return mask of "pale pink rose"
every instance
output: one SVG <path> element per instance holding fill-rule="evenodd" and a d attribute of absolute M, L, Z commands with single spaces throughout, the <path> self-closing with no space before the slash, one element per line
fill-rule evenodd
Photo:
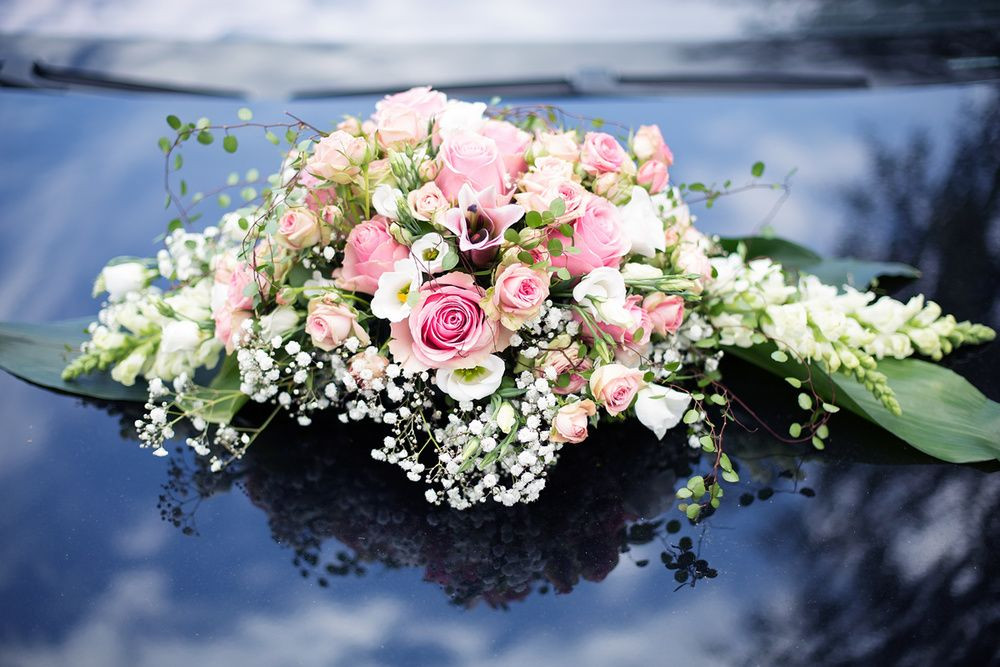
<path fill-rule="evenodd" d="M 607 364 L 597 368 L 592 372 L 589 383 L 591 393 L 610 415 L 616 415 L 628 409 L 637 392 L 644 386 L 643 375 L 641 370 L 624 366 L 620 364 Z"/>
<path fill-rule="evenodd" d="M 494 140 L 468 130 L 460 130 L 451 135 L 442 142 L 438 155 L 439 169 L 435 182 L 449 201 L 457 202 L 459 192 L 464 184 L 469 184 L 477 193 L 492 187 L 500 199 L 497 203 L 505 203 L 510 200 L 507 183 L 508 177 L 503 157 Z"/>
<path fill-rule="evenodd" d="M 307 207 L 314 212 L 318 213 L 323 207 L 334 203 L 337 197 L 336 190 L 332 187 L 319 187 L 323 181 L 309 173 L 308 171 L 304 170 L 299 173 L 299 184 L 308 189 L 305 201 Z"/>
<path fill-rule="evenodd" d="M 370 189 L 382 183 L 394 185 L 395 181 L 390 162 L 387 158 L 371 161 L 368 165 L 368 182 Z"/>
<path fill-rule="evenodd" d="M 319 217 L 322 222 L 328 226 L 333 227 L 338 226 L 342 221 L 344 216 L 340 207 L 336 205 L 327 205 L 322 208 L 319 213 Z"/>
<path fill-rule="evenodd" d="M 539 157 L 534 163 L 528 172 L 521 177 L 518 184 L 523 191 L 528 192 L 540 193 L 557 185 L 574 179 L 574 173 L 573 164 L 557 157 Z"/>
<path fill-rule="evenodd" d="M 581 374 L 591 368 L 592 364 L 590 359 L 580 354 L 580 347 L 578 343 L 569 341 L 569 337 L 564 335 L 552 341 L 550 349 L 539 358 L 537 368 L 544 373 L 549 368 L 553 369 L 557 378 L 564 374 L 569 375 L 569 382 L 565 387 L 560 387 L 553 383 L 552 388 L 554 393 L 562 395 L 579 392 L 588 382 Z"/>
<path fill-rule="evenodd" d="M 634 153 L 640 162 L 645 162 L 649 160 L 657 160 L 669 167 L 673 162 L 673 155 L 663 138 L 658 125 L 649 126 L 641 126 L 633 138 L 632 145 Z"/>
<path fill-rule="evenodd" d="M 509 344 L 511 333 L 487 317 L 480 304 L 486 292 L 476 284 L 473 275 L 453 271 L 421 285 L 418 299 L 407 320 L 392 323 L 389 347 L 395 361 L 408 369 L 416 371 L 443 368 L 466 368 L 477 365 L 492 353 L 503 351 Z"/>
<path fill-rule="evenodd" d="M 479 131 L 482 135 L 494 140 L 503 158 L 509 179 L 517 179 L 527 168 L 525 155 L 531 144 L 531 135 L 507 121 L 487 120 Z"/>
<path fill-rule="evenodd" d="M 633 295 L 626 298 L 625 309 L 631 316 L 633 323 L 631 327 L 625 328 L 604 322 L 597 322 L 597 327 L 612 338 L 619 347 L 632 349 L 643 346 L 649 341 L 652 334 L 654 325 L 650 316 L 641 305 L 642 297 L 638 295 Z M 580 334 L 588 343 L 593 341 L 594 335 L 586 325 L 581 325 Z M 634 333 L 642 328 L 642 337 L 635 338 Z M 582 322 L 578 314 L 574 316 L 576 320 Z"/>
<path fill-rule="evenodd" d="M 666 164 L 657 160 L 648 160 L 642 164 L 637 173 L 637 183 L 645 188 L 652 194 L 656 194 L 664 190 L 669 180 L 669 172 Z"/>
<path fill-rule="evenodd" d="M 414 146 L 427 136 L 428 128 L 428 121 L 414 109 L 399 105 L 391 105 L 382 109 L 375 118 L 376 126 L 375 136 L 379 145 L 386 149 L 390 148 L 397 149 L 406 146 Z"/>
<path fill-rule="evenodd" d="M 570 223 L 575 231 L 572 240 L 563 235 L 560 231 L 554 228 L 550 231 L 549 238 L 558 238 L 565 248 L 573 245 L 580 251 L 575 253 L 564 253 L 551 259 L 552 265 L 557 267 L 564 267 L 574 276 L 581 276 L 600 266 L 619 267 L 622 258 L 628 251 L 631 244 L 623 232 L 619 213 L 615 206 L 602 197 L 592 196 L 586 200 L 582 216 Z"/>
<path fill-rule="evenodd" d="M 235 270 L 239 262 L 234 252 L 227 252 L 216 256 L 214 271 L 214 283 L 228 286 Z"/>
<path fill-rule="evenodd" d="M 439 165 L 436 160 L 426 159 L 418 165 L 418 176 L 425 182 L 435 180 L 439 171 Z"/>
<path fill-rule="evenodd" d="M 687 241 L 691 234 L 685 233 L 682 237 L 682 242 L 674 252 L 674 265 L 682 273 L 697 274 L 706 280 L 711 278 L 712 270 L 711 263 L 698 242 Z"/>
<path fill-rule="evenodd" d="M 374 380 L 384 377 L 386 368 L 390 361 L 384 356 L 380 354 L 371 354 L 366 351 L 361 351 L 354 355 L 348 362 L 348 371 L 356 382 L 362 386 L 368 386 Z"/>
<path fill-rule="evenodd" d="M 594 181 L 593 188 L 594 193 L 607 199 L 616 204 L 620 205 L 626 202 L 631 196 L 632 188 L 634 183 L 631 177 L 626 174 L 613 172 L 610 172 L 599 175 Z"/>
<path fill-rule="evenodd" d="M 377 288 L 379 277 L 387 271 L 391 271 L 395 262 L 409 256 L 408 248 L 396 241 L 389 232 L 387 221 L 383 216 L 377 216 L 371 220 L 363 222 L 352 229 L 347 236 L 342 267 L 334 272 L 334 277 L 339 288 L 373 295 Z"/>
<path fill-rule="evenodd" d="M 536 316 L 549 294 L 549 272 L 536 270 L 523 264 L 517 263 L 504 267 L 496 277 L 495 284 L 488 292 L 488 298 L 484 303 L 485 310 L 491 318 L 498 319 L 504 327 L 513 331 L 518 329 L 528 320 Z"/>
<path fill-rule="evenodd" d="M 536 137 L 536 142 L 534 151 L 537 156 L 549 156 L 574 163 L 580 159 L 580 146 L 577 138 L 576 131 L 565 131 L 563 132 L 539 132 Z"/>
<path fill-rule="evenodd" d="M 231 354 L 241 339 L 243 331 L 242 324 L 253 316 L 249 310 L 231 310 L 225 307 L 214 314 L 215 328 L 215 338 L 225 345 L 226 353 Z"/>
<path fill-rule="evenodd" d="M 567 404 L 560 407 L 553 420 L 552 432 L 549 437 L 550 441 L 576 444 L 585 440 L 588 435 L 589 418 L 596 414 L 596 405 L 589 398 L 579 401 Z"/>
<path fill-rule="evenodd" d="M 307 161 L 306 170 L 315 177 L 342 184 L 350 183 L 360 172 L 360 165 L 366 159 L 368 152 L 368 143 L 364 137 L 355 137 L 345 131 L 337 130 L 320 140 L 316 145 L 313 153 Z"/>
<path fill-rule="evenodd" d="M 335 129 L 346 132 L 354 136 L 359 136 L 363 134 L 362 124 L 360 118 L 349 116 L 345 116 L 337 125 Z"/>
<path fill-rule="evenodd" d="M 450 208 L 451 204 L 434 182 L 427 182 L 418 189 L 410 192 L 407 196 L 407 201 L 410 212 L 414 218 L 424 221 L 433 221 L 436 215 Z"/>
<path fill-rule="evenodd" d="M 643 309 L 648 313 L 653 325 L 653 331 L 660 336 L 676 333 L 683 321 L 684 313 L 684 299 L 677 295 L 669 295 L 659 292 L 652 292 L 643 301 Z"/>
<path fill-rule="evenodd" d="M 312 342 L 315 346 L 323 350 L 328 351 L 335 349 L 352 336 L 358 339 L 362 345 L 368 345 L 370 341 L 368 334 L 361 326 L 358 321 L 356 312 L 349 307 L 335 300 L 331 294 L 309 300 L 305 329 L 305 333 L 311 336 Z"/>
<path fill-rule="evenodd" d="M 361 125 L 361 136 L 370 139 L 374 137 L 376 130 L 376 125 L 374 121 L 369 118 L 363 121 Z"/>
<path fill-rule="evenodd" d="M 515 199 L 519 205 L 530 211 L 547 211 L 555 199 L 562 199 L 564 206 L 564 213 L 556 218 L 555 223 L 560 224 L 570 222 L 583 215 L 584 205 L 590 195 L 585 189 L 576 182 L 567 180 L 552 186 L 541 192 L 523 192 L 515 195 Z"/>
<path fill-rule="evenodd" d="M 320 222 L 312 212 L 305 208 L 288 208 L 279 220 L 276 236 L 277 241 L 282 245 L 292 250 L 301 250 L 315 245 L 321 241 L 322 237 Z"/>
<path fill-rule="evenodd" d="M 447 98 L 445 94 L 434 90 L 429 86 L 415 87 L 403 92 L 387 96 L 375 104 L 375 113 L 372 118 L 376 123 L 380 121 L 384 113 L 389 109 L 402 107 L 413 111 L 422 119 L 426 128 L 430 119 L 443 111 L 447 103 Z"/>
<path fill-rule="evenodd" d="M 630 163 L 627 153 L 615 138 L 607 133 L 597 132 L 589 132 L 585 135 L 581 153 L 580 162 L 586 172 L 592 175 L 597 175 L 605 173 L 622 171 L 625 166 Z"/>
<path fill-rule="evenodd" d="M 245 261 L 239 261 L 231 273 L 228 289 L 227 304 L 229 310 L 250 310 L 253 305 L 253 294 L 247 294 L 249 286 L 254 285 L 254 292 L 259 290 L 265 292 L 270 288 L 266 277 L 254 271 L 250 264 Z"/>

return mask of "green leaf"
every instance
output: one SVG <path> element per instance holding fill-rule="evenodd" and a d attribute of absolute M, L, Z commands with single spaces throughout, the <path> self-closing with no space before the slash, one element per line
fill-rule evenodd
<path fill-rule="evenodd" d="M 279 145 L 280 141 L 279 137 L 269 130 L 265 131 L 265 137 L 267 141 L 268 141 L 274 145 Z"/>
<path fill-rule="evenodd" d="M 504 239 L 509 242 L 513 244 L 517 244 L 520 242 L 520 238 L 519 234 L 516 230 L 512 228 L 508 228 L 504 234 Z"/>
<path fill-rule="evenodd" d="M 764 174 L 765 166 L 763 162 L 758 161 L 753 164 L 751 168 L 751 173 L 754 178 L 759 178 Z"/>
<path fill-rule="evenodd" d="M 96 318 L 85 318 L 45 324 L 0 323 L 0 368 L 30 383 L 62 392 L 105 400 L 132 401 L 145 402 L 148 394 L 145 383 L 140 379 L 130 388 L 116 382 L 105 372 L 80 377 L 71 381 L 62 380 L 62 370 L 78 353 L 79 345 L 89 337 L 84 331 L 87 325 Z"/>
<path fill-rule="evenodd" d="M 203 130 L 197 134 L 197 141 L 204 145 L 208 145 L 214 142 L 214 137 L 212 133 L 206 130 Z"/>
<path fill-rule="evenodd" d="M 902 416 L 893 415 L 856 380 L 840 374 L 827 375 L 813 366 L 813 381 L 817 392 L 827 401 L 831 401 L 835 392 L 838 405 L 880 426 L 915 448 L 931 456 L 948 462 L 961 463 L 1000 460 L 1000 404 L 990 400 L 960 375 L 942 366 L 913 358 L 901 360 L 887 358 L 878 362 L 878 370 L 885 374 L 902 409 Z M 727 352 L 783 377 L 794 375 L 804 379 L 803 369 L 793 362 L 779 364 L 769 357 L 773 346 L 762 345 L 749 348 L 725 347 Z"/>
<path fill-rule="evenodd" d="M 223 140 L 223 147 L 226 152 L 232 153 L 236 152 L 238 146 L 238 142 L 235 136 L 227 133 Z"/>
<path fill-rule="evenodd" d="M 557 238 L 551 238 L 548 242 L 547 246 L 549 254 L 554 257 L 562 256 L 563 252 L 563 245 L 561 241 Z"/>
<path fill-rule="evenodd" d="M 553 217 L 559 217 L 565 213 L 565 202 L 560 198 L 556 198 L 550 203 L 549 210 Z"/>
<path fill-rule="evenodd" d="M 165 118 L 167 123 L 172 129 L 177 130 L 181 127 L 182 124 L 179 118 L 175 115 L 169 115 Z"/>

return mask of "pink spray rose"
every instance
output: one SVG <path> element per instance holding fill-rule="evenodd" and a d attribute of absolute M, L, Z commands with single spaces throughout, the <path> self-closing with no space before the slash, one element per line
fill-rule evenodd
<path fill-rule="evenodd" d="M 625 310 L 632 317 L 633 323 L 631 327 L 625 328 L 605 322 L 597 321 L 597 327 L 607 334 L 621 347 L 630 349 L 643 346 L 648 343 L 653 332 L 654 324 L 649 314 L 641 305 L 642 297 L 638 295 L 633 295 L 626 298 L 625 303 Z M 593 334 L 587 326 L 581 326 L 580 335 L 588 342 L 593 341 Z M 642 328 L 642 336 L 637 339 L 633 334 Z M 577 321 L 582 321 L 576 314 Z"/>
<path fill-rule="evenodd" d="M 386 357 L 374 351 L 372 347 L 355 354 L 348 362 L 348 371 L 356 382 L 362 386 L 368 386 L 372 380 L 381 378 L 385 375 L 385 371 L 389 361 Z"/>
<path fill-rule="evenodd" d="M 549 156 L 574 163 L 580 159 L 580 148 L 575 130 L 562 132 L 541 132 L 537 134 L 534 151 L 537 156 Z"/>
<path fill-rule="evenodd" d="M 549 272 L 534 269 L 519 262 L 508 265 L 497 274 L 494 286 L 487 293 L 488 297 L 484 302 L 484 308 L 490 318 L 499 320 L 504 327 L 513 331 L 518 329 L 528 320 L 536 316 L 540 310 L 549 293 Z"/>
<path fill-rule="evenodd" d="M 632 145 L 633 151 L 640 162 L 645 162 L 649 160 L 657 160 L 669 167 L 673 162 L 673 155 L 663 138 L 658 125 L 649 126 L 641 126 L 633 138 Z"/>
<path fill-rule="evenodd" d="M 625 150 L 614 137 L 606 133 L 598 132 L 588 132 L 585 136 L 581 152 L 580 162 L 586 172 L 592 175 L 598 175 L 603 173 L 624 171 L 631 163 Z"/>
<path fill-rule="evenodd" d="M 510 332 L 488 318 L 480 305 L 486 292 L 475 283 L 473 276 L 459 272 L 451 272 L 421 285 L 418 299 L 407 319 L 391 325 L 390 351 L 396 363 L 414 371 L 443 368 L 467 368 L 480 364 L 488 355 L 504 350 L 509 344 Z"/>
<path fill-rule="evenodd" d="M 379 145 L 386 149 L 391 148 L 396 149 L 406 146 L 414 146 L 427 136 L 428 128 L 428 122 L 416 110 L 400 105 L 391 105 L 382 109 L 377 115 L 375 136 Z"/>
<path fill-rule="evenodd" d="M 447 104 L 447 99 L 444 93 L 434 90 L 429 86 L 415 87 L 403 92 L 387 96 L 375 104 L 375 112 L 372 119 L 377 123 L 381 121 L 384 115 L 388 110 L 402 108 L 407 109 L 417 114 L 422 119 L 425 128 L 432 117 L 442 112 Z"/>
<path fill-rule="evenodd" d="M 305 200 L 306 206 L 315 213 L 319 213 L 326 205 L 331 205 L 335 202 L 337 197 L 336 190 L 331 187 L 319 187 L 321 180 L 311 174 L 306 170 L 302 170 L 299 175 L 299 184 L 308 189 Z"/>
<path fill-rule="evenodd" d="M 510 199 L 507 182 L 509 180 L 503 157 L 494 139 L 466 130 L 458 130 L 442 142 L 438 155 L 439 169 L 435 182 L 449 200 L 456 203 L 462 185 L 469 184 L 473 190 L 479 192 L 492 187 L 504 204 Z"/>
<path fill-rule="evenodd" d="M 628 409 L 637 392 L 644 386 L 643 374 L 641 370 L 618 364 L 606 364 L 595 369 L 591 375 L 589 384 L 591 393 L 598 402 L 602 404 L 610 415 L 616 415 Z"/>
<path fill-rule="evenodd" d="M 584 188 L 574 181 L 567 180 L 560 183 L 555 184 L 540 192 L 523 192 L 515 195 L 515 201 L 529 211 L 548 211 L 554 199 L 562 199 L 564 206 L 564 213 L 554 220 L 558 224 L 569 222 L 579 217 L 583 214 L 584 205 L 590 195 Z"/>
<path fill-rule="evenodd" d="M 227 354 L 231 354 L 240 340 L 242 332 L 242 324 L 253 316 L 249 310 L 233 310 L 224 308 L 214 313 L 216 339 L 224 344 Z"/>
<path fill-rule="evenodd" d="M 337 130 L 322 139 L 316 144 L 313 155 L 307 161 L 306 170 L 315 177 L 342 184 L 350 183 L 360 172 L 360 164 L 366 159 L 368 152 L 368 143 L 364 137 L 355 137 L 345 131 Z"/>
<path fill-rule="evenodd" d="M 347 238 L 342 267 L 334 272 L 337 286 L 342 289 L 365 293 L 373 295 L 377 288 L 379 277 L 387 271 L 391 271 L 395 262 L 409 256 L 409 249 L 395 240 L 388 231 L 387 220 L 381 216 L 376 216 L 371 220 L 363 222 L 351 230 Z"/>
<path fill-rule="evenodd" d="M 553 384 L 552 389 L 554 393 L 562 395 L 579 392 L 588 382 L 581 374 L 592 367 L 590 358 L 580 355 L 580 345 L 572 341 L 567 334 L 561 334 L 549 344 L 549 348 L 538 361 L 536 367 L 545 373 L 550 367 L 557 377 L 565 374 L 569 375 L 569 382 L 564 388 Z"/>
<path fill-rule="evenodd" d="M 649 315 L 655 333 L 662 336 L 675 333 L 680 327 L 683 321 L 684 313 L 684 299 L 676 295 L 667 295 L 661 292 L 653 292 L 644 298 L 642 307 Z"/>
<path fill-rule="evenodd" d="M 277 241 L 284 246 L 292 250 L 300 250 L 318 244 L 322 239 L 322 232 L 320 222 L 309 209 L 296 207 L 288 209 L 280 218 L 276 235 Z"/>
<path fill-rule="evenodd" d="M 418 189 L 410 192 L 407 196 L 407 201 L 410 213 L 418 220 L 431 221 L 440 213 L 450 208 L 450 204 L 436 184 L 432 182 L 427 182 Z"/>
<path fill-rule="evenodd" d="M 574 276 L 581 276 L 600 266 L 618 267 L 622 258 L 631 247 L 630 241 L 623 232 L 619 213 L 615 206 L 602 197 L 592 196 L 585 203 L 582 215 L 571 223 L 575 232 L 572 241 L 557 230 L 550 231 L 550 238 L 557 238 L 562 242 L 564 247 L 574 246 L 580 251 L 576 253 L 565 253 L 550 260 L 555 267 L 564 267 Z"/>
<path fill-rule="evenodd" d="M 573 164 L 564 160 L 554 157 L 539 157 L 527 173 L 522 176 L 519 182 L 520 188 L 525 192 L 540 193 L 564 182 L 574 180 L 574 173 Z"/>
<path fill-rule="evenodd" d="M 332 295 L 326 295 L 309 300 L 305 329 L 305 333 L 311 336 L 313 344 L 318 348 L 328 351 L 335 349 L 351 336 L 356 337 L 362 345 L 368 345 L 370 341 L 368 334 L 358 323 L 357 314 L 349 307 L 335 300 Z"/>
<path fill-rule="evenodd" d="M 515 179 L 527 169 L 525 155 L 532 141 L 531 135 L 507 121 L 487 120 L 479 131 L 483 136 L 493 139 L 499 151 L 503 157 L 504 164 L 509 178 Z"/>
<path fill-rule="evenodd" d="M 648 160 L 642 164 L 638 171 L 636 180 L 638 184 L 646 188 L 652 194 L 656 194 L 664 190 L 669 180 L 669 172 L 666 164 L 657 160 Z"/>
<path fill-rule="evenodd" d="M 551 441 L 577 444 L 585 440 L 588 435 L 589 418 L 596 414 L 596 405 L 589 398 L 579 401 L 563 405 L 557 412 L 553 422 L 553 427 L 550 436 Z"/>

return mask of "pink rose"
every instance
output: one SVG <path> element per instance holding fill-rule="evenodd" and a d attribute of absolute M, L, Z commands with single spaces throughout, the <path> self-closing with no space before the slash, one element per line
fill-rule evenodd
<path fill-rule="evenodd" d="M 265 293 L 269 290 L 270 284 L 265 276 L 254 271 L 253 267 L 246 261 L 240 261 L 230 275 L 227 298 L 227 305 L 229 310 L 250 310 L 253 306 L 253 293 L 247 294 L 249 286 L 254 285 L 254 293 L 261 291 Z"/>
<path fill-rule="evenodd" d="M 368 334 L 359 324 L 355 311 L 349 307 L 336 301 L 332 295 L 326 295 L 309 300 L 305 331 L 310 336 L 314 345 L 322 350 L 329 351 L 341 345 L 344 341 L 353 336 L 359 340 L 362 345 L 368 345 L 370 341 Z"/>
<path fill-rule="evenodd" d="M 627 153 L 614 137 L 606 133 L 596 132 L 588 132 L 585 136 L 581 152 L 580 162 L 586 172 L 592 175 L 598 175 L 603 173 L 623 171 L 630 163 Z"/>
<path fill-rule="evenodd" d="M 380 184 L 386 183 L 394 185 L 395 183 L 390 162 L 387 158 L 371 161 L 368 165 L 368 183 L 371 188 Z"/>
<path fill-rule="evenodd" d="M 452 272 L 423 284 L 417 301 L 407 320 L 392 323 L 389 348 L 396 362 L 413 371 L 443 368 L 467 368 L 480 364 L 488 355 L 504 350 L 509 343 L 511 333 L 487 317 L 480 304 L 486 292 L 475 283 L 473 276 L 459 272 Z"/>
<path fill-rule="evenodd" d="M 299 172 L 299 184 L 308 189 L 305 201 L 307 207 L 314 212 L 319 212 L 323 207 L 334 203 L 337 197 L 336 190 L 331 187 L 319 187 L 322 181 L 305 170 Z"/>
<path fill-rule="evenodd" d="M 441 212 L 451 208 L 450 203 L 435 183 L 427 182 L 418 189 L 410 192 L 407 196 L 407 201 L 410 212 L 414 218 L 424 221 L 431 221 Z"/>
<path fill-rule="evenodd" d="M 375 104 L 375 112 L 373 119 L 376 123 L 380 121 L 384 113 L 389 109 L 405 108 L 415 112 L 423 121 L 426 128 L 430 119 L 443 111 L 447 103 L 447 98 L 445 94 L 434 90 L 429 86 L 422 87 L 415 87 L 403 92 L 387 96 Z"/>
<path fill-rule="evenodd" d="M 624 235 L 618 210 L 607 200 L 601 197 L 594 196 L 587 198 L 582 215 L 570 223 L 575 231 L 572 241 L 554 228 L 550 233 L 550 238 L 557 238 L 562 242 L 564 247 L 574 246 L 580 251 L 576 253 L 564 253 L 551 259 L 552 265 L 557 267 L 564 267 L 574 276 L 581 276 L 600 266 L 618 267 L 623 256 L 627 253 L 631 246 L 630 240 Z"/>
<path fill-rule="evenodd" d="M 428 121 L 412 108 L 399 105 L 391 105 L 383 108 L 376 116 L 376 139 L 381 147 L 397 149 L 406 146 L 414 146 L 427 136 L 428 128 Z"/>
<path fill-rule="evenodd" d="M 642 308 L 648 313 L 653 326 L 653 331 L 661 336 L 676 333 L 683 321 L 684 313 L 684 299 L 676 295 L 669 295 L 659 292 L 653 292 L 644 299 Z"/>
<path fill-rule="evenodd" d="M 280 217 L 276 235 L 277 241 L 282 245 L 292 250 L 300 250 L 318 244 L 322 239 L 322 233 L 319 221 L 313 213 L 305 208 L 290 208 Z"/>
<path fill-rule="evenodd" d="M 654 324 L 649 314 L 641 305 L 642 297 L 638 295 L 633 295 L 626 298 L 625 303 L 625 310 L 631 316 L 633 323 L 631 327 L 627 328 L 620 327 L 606 322 L 597 322 L 598 328 L 608 335 L 622 348 L 634 348 L 642 346 L 648 343 L 653 332 Z M 581 326 L 580 334 L 588 343 L 593 341 L 594 335 L 587 326 Z M 636 340 L 634 333 L 641 328 L 642 336 Z M 574 318 L 582 322 L 578 315 Z"/>
<path fill-rule="evenodd" d="M 636 180 L 639 185 L 643 186 L 652 194 L 656 194 L 664 190 L 669 180 L 669 175 L 667 165 L 663 162 L 656 160 L 648 160 L 642 164 L 638 171 Z"/>
<path fill-rule="evenodd" d="M 523 175 L 518 183 L 522 191 L 540 193 L 566 181 L 574 180 L 574 173 L 573 164 L 564 160 L 554 157 L 539 157 L 534 163 L 529 172 Z"/>
<path fill-rule="evenodd" d="M 500 271 L 496 278 L 494 286 L 488 291 L 488 298 L 484 304 L 487 314 L 494 319 L 498 319 L 504 327 L 513 331 L 519 329 L 524 323 L 537 315 L 549 294 L 549 272 L 536 270 L 523 264 L 517 263 L 508 265 Z"/>
<path fill-rule="evenodd" d="M 643 375 L 641 370 L 624 366 L 620 364 L 606 364 L 595 369 L 591 375 L 589 384 L 591 393 L 598 402 L 602 404 L 610 415 L 616 415 L 628 409 L 637 392 L 644 386 Z"/>
<path fill-rule="evenodd" d="M 583 214 L 584 205 L 590 194 L 576 182 L 567 180 L 552 186 L 541 192 L 523 192 L 515 195 L 515 201 L 527 210 L 540 212 L 548 210 L 555 199 L 562 199 L 564 207 L 564 213 L 556 218 L 555 223 L 560 224 L 574 220 Z"/>
<path fill-rule="evenodd" d="M 669 167 L 673 162 L 673 155 L 663 138 L 658 125 L 649 126 L 641 126 L 633 138 L 632 145 L 633 151 L 640 162 L 645 162 L 649 160 L 657 160 Z"/>
<path fill-rule="evenodd" d="M 681 242 L 674 251 L 673 262 L 676 268 L 683 273 L 698 274 L 705 280 L 711 279 L 712 266 L 710 261 L 701 246 L 702 234 L 693 228 L 687 228 L 681 238 Z"/>
<path fill-rule="evenodd" d="M 550 436 L 551 441 L 577 444 L 585 440 L 588 435 L 589 418 L 596 414 L 596 405 L 589 398 L 561 406 L 554 417 L 552 429 Z"/>
<path fill-rule="evenodd" d="M 366 159 L 368 152 L 368 143 L 364 137 L 355 137 L 348 133 L 341 130 L 337 130 L 320 140 L 316 145 L 313 153 L 307 161 L 306 170 L 315 177 L 342 184 L 350 183 L 360 172 L 360 165 Z"/>
<path fill-rule="evenodd" d="M 509 178 L 515 179 L 527 169 L 525 155 L 532 141 L 531 135 L 507 121 L 487 120 L 479 131 L 483 136 L 493 139 L 502 156 Z"/>
<path fill-rule="evenodd" d="M 252 312 L 245 310 L 233 310 L 224 308 L 214 313 L 215 327 L 215 338 L 225 345 L 226 353 L 230 355 L 241 340 L 243 332 L 242 326 L 244 322 L 251 318 Z"/>
<path fill-rule="evenodd" d="M 377 288 L 379 277 L 387 271 L 392 271 L 395 261 L 409 257 L 409 249 L 396 241 L 389 232 L 387 221 L 383 216 L 377 216 L 371 220 L 363 222 L 352 229 L 348 235 L 346 242 L 342 267 L 334 272 L 337 286 L 342 289 L 365 293 L 373 295 Z"/>
<path fill-rule="evenodd" d="M 372 380 L 382 378 L 389 363 L 389 360 L 381 354 L 369 352 L 372 348 L 368 350 L 364 350 L 351 357 L 348 363 L 348 371 L 355 381 L 362 386 L 368 386 Z"/>
<path fill-rule="evenodd" d="M 507 185 L 508 177 L 503 158 L 494 140 L 467 130 L 460 130 L 452 134 L 442 142 L 438 155 L 439 169 L 435 182 L 449 201 L 457 202 L 458 194 L 464 184 L 469 184 L 477 193 L 492 187 L 502 200 L 496 203 L 506 203 L 510 198 Z"/>
<path fill-rule="evenodd" d="M 569 375 L 569 382 L 565 387 L 560 387 L 553 383 L 552 388 L 554 393 L 562 395 L 579 392 L 586 385 L 587 381 L 581 374 L 591 368 L 591 362 L 589 358 L 581 356 L 579 344 L 571 341 L 568 335 L 563 334 L 552 341 L 551 346 L 538 361 L 538 368 L 544 372 L 551 368 L 557 378 L 564 374 Z"/>
<path fill-rule="evenodd" d="M 549 156 L 574 163 L 580 159 L 580 148 L 575 131 L 566 131 L 562 132 L 539 132 L 536 137 L 535 154 L 541 156 Z"/>
<path fill-rule="evenodd" d="M 336 129 L 346 132 L 354 136 L 359 136 L 363 134 L 362 124 L 359 118 L 351 116 L 346 116 L 337 124 Z"/>

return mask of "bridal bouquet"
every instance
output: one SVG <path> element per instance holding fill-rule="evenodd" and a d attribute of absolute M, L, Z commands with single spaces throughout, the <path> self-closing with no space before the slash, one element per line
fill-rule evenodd
<path fill-rule="evenodd" d="M 904 303 L 875 293 L 845 275 L 825 284 L 817 275 L 831 269 L 807 250 L 774 239 L 724 240 L 700 234 L 684 197 L 712 202 L 730 187 L 671 184 L 672 154 L 655 124 L 622 135 L 568 128 L 552 108 L 499 108 L 451 99 L 429 88 L 416 88 L 379 101 L 369 118 L 347 118 L 328 133 L 294 117 L 290 123 L 258 124 L 245 108 L 232 126 L 167 117 L 173 136 L 160 139 L 170 175 L 182 165 L 181 150 L 192 141 L 237 150 L 236 129 L 257 126 L 275 145 L 287 141 L 280 168 L 258 192 L 256 173 L 230 179 L 246 203 L 198 232 L 186 183 L 168 180 L 168 202 L 178 209 L 155 259 L 116 258 L 102 270 L 94 288 L 107 299 L 78 356 L 63 371 L 66 381 L 103 370 L 125 386 L 144 378 L 149 388 L 145 417 L 135 423 L 141 443 L 160 456 L 184 420 L 188 444 L 217 471 L 240 457 L 274 418 L 284 412 L 306 428 L 319 411 L 334 411 L 341 421 L 372 420 L 385 425 L 384 439 L 372 444 L 371 457 L 397 465 L 412 481 L 426 483 L 426 500 L 459 508 L 490 500 L 508 505 L 536 500 L 562 447 L 584 444 L 592 429 L 635 418 L 660 439 L 669 429 L 684 428 L 689 444 L 709 453 L 713 468 L 678 491 L 681 507 L 692 519 L 720 502 L 723 481 L 738 480 L 721 438 L 737 401 L 720 381 L 719 361 L 730 350 L 782 374 L 797 389 L 804 418 L 789 427 L 789 441 L 825 446 L 828 416 L 844 405 L 908 439 L 909 408 L 884 367 L 916 354 L 936 360 L 959 345 L 992 339 L 992 329 L 956 320 L 919 295 Z M 217 195 L 225 207 L 232 203 L 224 189 Z M 750 170 L 758 185 L 763 164 Z"/>

